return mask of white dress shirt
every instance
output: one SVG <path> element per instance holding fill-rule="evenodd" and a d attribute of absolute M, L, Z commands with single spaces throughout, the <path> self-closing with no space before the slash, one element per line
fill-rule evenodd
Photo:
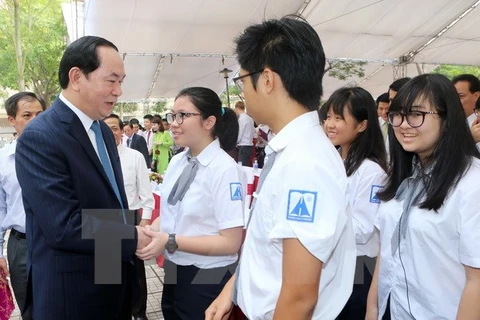
<path fill-rule="evenodd" d="M 254 123 L 251 117 L 245 113 L 243 111 L 238 118 L 239 128 L 238 136 L 237 141 L 237 146 L 253 146 L 253 139 L 255 135 L 255 130 Z"/>
<path fill-rule="evenodd" d="M 381 203 L 376 224 L 380 231 L 381 245 L 378 291 L 379 320 L 386 311 L 388 297 L 390 296 L 390 310 L 392 319 L 444 320 L 456 318 L 460 300 L 466 283 L 465 265 L 474 268 L 480 268 L 480 202 L 478 198 L 480 194 L 480 160 L 475 159 L 471 166 L 446 198 L 438 212 L 422 209 L 417 206 L 412 207 L 410 214 L 405 238 L 401 238 L 396 250 L 392 253 L 392 236 L 398 227 L 398 223 L 403 211 L 403 201 L 392 200 Z"/>
<path fill-rule="evenodd" d="M 351 217 L 348 207 L 347 190 L 347 180 L 342 160 L 320 126 L 317 111 L 312 111 L 298 117 L 285 126 L 269 143 L 266 149 L 267 156 L 274 151 L 277 153 L 273 167 L 264 181 L 252 214 L 240 260 L 237 285 L 239 306 L 249 319 L 272 319 L 281 289 L 282 279 L 283 240 L 289 238 L 297 238 L 307 250 L 323 263 L 317 303 L 311 319 L 334 319 L 341 311 L 352 292 L 356 259 L 355 241 Z M 299 271 L 303 267 L 298 265 Z"/>
<path fill-rule="evenodd" d="M 360 166 L 351 176 L 347 178 L 348 182 L 349 203 L 352 211 L 353 227 L 355 234 L 355 238 L 357 246 L 357 256 L 362 256 L 377 257 L 379 249 L 379 235 L 374 225 L 378 209 L 381 201 L 376 197 L 376 193 L 380 191 L 384 186 L 386 175 L 385 171 L 376 163 L 366 158 Z"/>
<path fill-rule="evenodd" d="M 124 183 L 129 209 L 134 210 L 143 209 L 142 214 L 142 219 L 150 220 L 154 206 L 154 199 L 148 171 L 145 165 L 145 158 L 139 151 L 126 147 L 120 144 L 117 147 L 120 159 Z"/>
<path fill-rule="evenodd" d="M 243 212 L 244 208 L 244 197 L 246 193 L 246 176 L 241 167 L 224 151 L 220 147 L 219 142 L 217 138 L 207 146 L 197 157 L 199 168 L 193 181 L 183 199 L 172 206 L 166 201 L 175 183 L 185 167 L 188 163 L 187 156 L 187 151 L 180 153 L 172 158 L 163 181 L 161 196 L 160 216 L 161 222 L 160 227 L 163 232 L 174 233 L 184 236 L 204 236 L 219 235 L 221 230 L 244 226 Z M 222 256 L 205 256 L 178 251 L 172 254 L 165 252 L 165 258 L 179 265 L 194 265 L 199 268 L 206 269 L 227 266 L 237 261 L 237 254 Z"/>
<path fill-rule="evenodd" d="M 153 146 L 153 139 L 154 133 L 151 128 L 150 130 L 145 130 L 147 131 L 142 132 L 142 136 L 145 138 L 147 145 L 147 147 L 149 151 L 149 153 L 151 153 Z"/>
<path fill-rule="evenodd" d="M 0 149 L 0 238 L 0 258 L 3 258 L 3 247 L 5 232 L 9 229 L 14 229 L 25 234 L 25 212 L 23 204 L 22 193 L 21 188 L 17 179 L 15 167 L 15 157 L 16 139 L 13 142 Z"/>
<path fill-rule="evenodd" d="M 472 127 L 474 121 L 477 117 L 474 112 L 473 114 L 468 117 L 467 116 L 467 121 L 469 129 Z M 480 142 L 478 143 L 476 143 L 477 148 L 480 152 Z"/>

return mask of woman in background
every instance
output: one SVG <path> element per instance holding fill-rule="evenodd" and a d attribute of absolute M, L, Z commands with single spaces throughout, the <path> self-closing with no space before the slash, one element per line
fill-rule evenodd
<path fill-rule="evenodd" d="M 152 128 L 155 133 L 153 137 L 152 159 L 151 170 L 163 175 L 167 168 L 170 157 L 171 157 L 170 152 L 171 152 L 170 147 L 174 144 L 169 132 L 165 130 L 163 126 L 161 116 L 154 116 L 152 122 Z"/>

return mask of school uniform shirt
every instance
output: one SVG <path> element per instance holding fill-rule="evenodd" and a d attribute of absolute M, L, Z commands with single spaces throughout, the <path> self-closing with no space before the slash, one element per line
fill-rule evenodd
<path fill-rule="evenodd" d="M 382 189 L 385 182 L 386 174 L 384 170 L 376 163 L 366 158 L 360 166 L 351 176 L 347 178 L 348 186 L 349 202 L 352 212 L 353 226 L 357 248 L 357 256 L 377 257 L 379 248 L 379 235 L 374 225 L 377 212 L 381 201 L 377 198 L 376 194 Z"/>
<path fill-rule="evenodd" d="M 248 319 L 272 319 L 282 285 L 283 240 L 289 238 L 297 238 L 307 250 L 323 263 L 319 291 L 319 299 L 313 313 L 312 319 L 335 319 L 346 303 L 352 291 L 356 257 L 354 235 L 347 197 L 347 180 L 342 160 L 320 126 L 317 111 L 301 115 L 289 123 L 271 140 L 266 148 L 267 156 L 277 152 L 274 164 L 265 180 L 256 201 L 255 207 L 251 214 L 251 221 L 248 227 L 238 270 L 237 293 L 238 304 Z"/>
<path fill-rule="evenodd" d="M 17 143 L 15 139 L 13 142 L 0 149 L 0 258 L 3 258 L 3 248 L 5 232 L 9 229 L 14 229 L 22 233 L 25 233 L 25 212 L 23 204 L 21 188 L 17 179 L 15 167 L 15 151 Z"/>
<path fill-rule="evenodd" d="M 244 198 L 246 187 L 246 177 L 241 168 L 226 152 L 221 149 L 217 138 L 205 148 L 197 157 L 199 168 L 193 181 L 183 199 L 173 206 L 168 203 L 167 199 L 176 181 L 188 163 L 186 150 L 173 157 L 169 165 L 163 182 L 161 194 L 161 216 L 161 231 L 191 237 L 219 235 L 221 230 L 244 226 L 243 212 L 244 208 Z M 165 258 L 178 265 L 193 265 L 202 269 L 207 269 L 227 266 L 237 261 L 237 254 L 222 256 L 206 256 L 178 251 L 172 254 L 165 252 Z"/>
<path fill-rule="evenodd" d="M 378 292 L 379 320 L 385 312 L 388 298 L 390 295 L 390 310 L 392 319 L 411 319 L 432 320 L 455 319 L 466 280 L 464 265 L 480 269 L 480 202 L 478 198 L 480 191 L 480 160 L 474 159 L 472 165 L 447 197 L 438 212 L 412 206 L 405 237 L 400 236 L 399 245 L 397 239 L 393 240 L 397 249 L 392 253 L 392 236 L 398 227 L 398 223 L 403 211 L 403 201 L 391 200 L 380 205 L 376 225 L 380 229 L 381 245 Z"/>
<path fill-rule="evenodd" d="M 142 219 L 151 219 L 154 203 L 153 193 L 149 176 L 148 171 L 145 165 L 145 158 L 139 151 L 126 147 L 120 144 L 117 147 L 120 159 L 125 190 L 130 211 L 131 210 L 135 210 L 142 209 Z"/>

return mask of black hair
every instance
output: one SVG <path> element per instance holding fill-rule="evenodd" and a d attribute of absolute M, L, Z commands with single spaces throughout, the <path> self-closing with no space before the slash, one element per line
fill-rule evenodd
<path fill-rule="evenodd" d="M 222 149 L 227 152 L 233 150 L 236 145 L 239 129 L 237 117 L 234 111 L 228 108 L 223 108 L 221 100 L 215 92 L 209 88 L 199 87 L 190 87 L 180 91 L 175 100 L 181 97 L 187 97 L 190 101 L 199 111 L 203 120 L 213 115 L 216 119 L 215 125 L 212 133 L 213 137 L 218 137 Z"/>
<path fill-rule="evenodd" d="M 121 120 L 119 116 L 113 113 L 110 114 L 110 115 L 104 118 L 105 119 L 114 118 L 118 120 L 119 126 L 119 127 L 122 131 L 124 127 L 124 124 L 122 120 Z"/>
<path fill-rule="evenodd" d="M 441 118 L 442 123 L 440 136 L 432 153 L 424 162 L 423 168 L 431 167 L 431 177 L 430 182 L 426 184 L 426 198 L 418 207 L 430 210 L 438 210 L 443 204 L 445 199 L 449 193 L 456 185 L 470 165 L 473 157 L 479 158 L 480 154 L 476 147 L 465 119 L 464 112 L 455 88 L 450 80 L 441 74 L 423 74 L 412 79 L 401 88 L 390 106 L 390 111 L 398 111 L 404 113 L 411 111 L 413 105 L 420 99 L 430 104 Z M 384 201 L 391 200 L 395 195 L 400 184 L 413 173 L 413 166 L 412 161 L 416 154 L 404 150 L 396 138 L 393 130 L 390 125 L 389 130 L 390 154 L 390 174 L 384 190 L 377 194 L 379 198 Z"/>
<path fill-rule="evenodd" d="M 326 103 L 322 103 L 324 104 L 320 106 L 317 112 L 319 117 L 320 123 L 321 124 L 323 125 L 325 120 L 327 119 L 328 109 L 328 105 L 327 107 Z"/>
<path fill-rule="evenodd" d="M 164 132 L 165 130 L 165 128 L 163 124 L 162 119 L 160 115 L 157 114 L 152 117 L 152 123 L 155 123 L 159 125 L 159 127 L 158 131 L 160 132 Z"/>
<path fill-rule="evenodd" d="M 470 93 L 480 92 L 480 79 L 477 77 L 471 74 L 462 74 L 460 75 L 455 77 L 452 81 L 453 85 L 460 81 L 464 81 L 469 83 L 469 89 Z"/>
<path fill-rule="evenodd" d="M 389 90 L 394 90 L 392 91 L 398 92 L 402 86 L 403 87 L 411 78 L 409 77 L 406 77 L 395 80 L 389 87 Z"/>
<path fill-rule="evenodd" d="M 386 93 L 384 93 L 377 97 L 376 102 L 377 109 L 379 104 L 381 102 L 385 103 L 389 103 L 390 102 L 389 99 L 389 95 L 387 91 Z"/>
<path fill-rule="evenodd" d="M 33 92 L 29 92 L 23 91 L 25 92 L 19 92 L 9 97 L 5 102 L 5 108 L 8 116 L 15 118 L 17 114 L 18 110 L 18 102 L 21 101 L 27 101 L 32 102 L 30 101 L 37 100 L 40 104 L 44 112 L 46 109 L 46 105 L 44 100 Z"/>
<path fill-rule="evenodd" d="M 129 121 L 131 125 L 140 125 L 139 120 L 135 118 L 131 118 Z"/>
<path fill-rule="evenodd" d="M 278 20 L 274 19 L 258 24 L 249 26 L 235 41 L 237 46 L 236 51 L 241 68 L 250 73 L 261 71 L 267 67 L 279 75 L 285 89 L 291 98 L 311 111 L 317 110 L 323 92 L 322 82 L 325 66 L 325 54 L 319 36 L 312 26 L 299 17 L 287 16 Z M 255 88 L 260 73 L 251 75 L 253 87 Z"/>
<path fill-rule="evenodd" d="M 59 69 L 59 82 L 62 89 L 67 89 L 69 82 L 69 72 L 73 67 L 77 67 L 88 77 L 90 73 L 94 71 L 99 67 L 101 62 L 98 55 L 97 48 L 103 46 L 113 48 L 118 52 L 118 48 L 111 42 L 103 38 L 94 36 L 85 36 L 76 40 L 69 45 L 65 51 L 60 62 Z"/>
<path fill-rule="evenodd" d="M 347 156 L 344 162 L 346 170 L 347 176 L 350 176 L 358 169 L 365 159 L 369 159 L 378 164 L 386 173 L 387 169 L 387 160 L 385 145 L 378 120 L 375 102 L 370 93 L 364 89 L 359 87 L 353 87 L 349 88 L 345 87 L 337 90 L 333 93 L 322 108 L 325 108 L 326 112 L 331 108 L 335 114 L 344 118 L 345 108 L 349 111 L 354 119 L 359 123 L 363 121 L 367 121 L 366 129 L 358 134 L 357 138 L 351 143 Z"/>
<path fill-rule="evenodd" d="M 147 119 L 151 121 L 153 120 L 153 116 L 150 114 L 148 114 L 144 116 L 143 119 Z"/>

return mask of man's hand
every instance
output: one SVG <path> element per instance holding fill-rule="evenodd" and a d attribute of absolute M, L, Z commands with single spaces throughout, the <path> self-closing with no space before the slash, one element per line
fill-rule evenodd
<path fill-rule="evenodd" d="M 6 284 L 8 283 L 7 276 L 9 276 L 9 273 L 6 260 L 4 259 L 6 258 L 0 258 L 0 282 Z"/>
<path fill-rule="evenodd" d="M 473 121 L 471 129 L 471 132 L 472 136 L 476 144 L 480 142 L 480 120 L 478 117 Z"/>
<path fill-rule="evenodd" d="M 146 247 L 151 243 L 152 239 L 145 233 L 145 229 L 143 227 L 137 226 L 136 225 L 138 237 L 137 244 L 137 251 Z"/>
<path fill-rule="evenodd" d="M 233 291 L 233 287 L 236 275 L 233 275 L 230 280 L 229 280 L 220 294 L 210 305 L 205 312 L 205 320 L 228 320 L 233 309 L 232 296 Z"/>
<path fill-rule="evenodd" d="M 164 252 L 166 244 L 168 240 L 168 234 L 164 232 L 156 232 L 151 230 L 150 226 L 146 226 L 143 231 L 147 236 L 151 238 L 151 243 L 146 246 L 147 247 L 142 248 L 138 248 L 136 254 L 140 259 L 144 260 L 148 260 L 153 258 L 157 258 L 158 256 Z"/>
<path fill-rule="evenodd" d="M 140 219 L 139 225 L 140 227 L 144 227 L 151 224 L 151 220 L 149 219 L 142 219 L 141 221 Z"/>

